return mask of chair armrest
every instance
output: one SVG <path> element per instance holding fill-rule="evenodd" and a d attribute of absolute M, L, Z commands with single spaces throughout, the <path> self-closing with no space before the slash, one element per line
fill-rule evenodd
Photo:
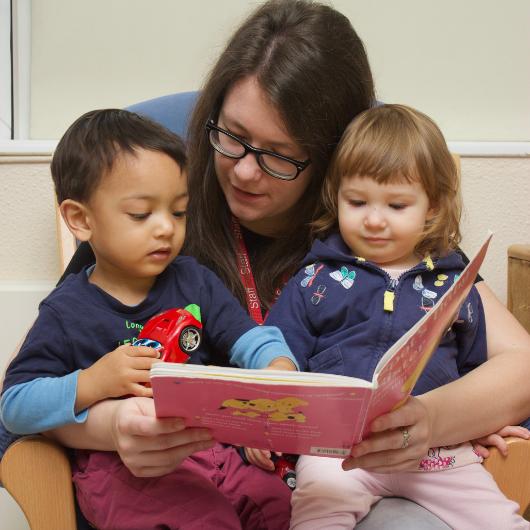
<path fill-rule="evenodd" d="M 20 506 L 32 530 L 72 530 L 76 528 L 76 520 L 70 462 L 65 450 L 56 443 L 42 436 L 30 436 L 19 439 L 9 447 L 0 462 L 0 479 L 5 488 Z"/>
<path fill-rule="evenodd" d="M 508 247 L 508 282 L 507 307 L 530 334 L 530 244 L 515 244 Z"/>
<path fill-rule="evenodd" d="M 484 467 L 491 473 L 502 492 L 510 499 L 518 503 L 520 507 L 519 514 L 524 515 L 529 510 L 530 504 L 530 440 L 525 440 L 520 438 L 510 437 L 505 440 L 508 446 L 508 454 L 505 458 L 496 448 L 490 448 L 490 455 L 484 462 Z"/>

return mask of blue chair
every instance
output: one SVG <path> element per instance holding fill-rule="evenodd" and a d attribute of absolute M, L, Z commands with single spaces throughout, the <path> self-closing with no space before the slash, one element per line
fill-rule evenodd
<path fill-rule="evenodd" d="M 199 92 L 194 91 L 167 95 L 141 102 L 127 107 L 127 109 L 136 113 L 147 117 L 161 124 L 184 139 L 186 138 L 189 119 L 197 98 Z"/>

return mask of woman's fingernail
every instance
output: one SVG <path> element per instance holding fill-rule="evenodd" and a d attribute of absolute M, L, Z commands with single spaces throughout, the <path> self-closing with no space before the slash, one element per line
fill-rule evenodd
<path fill-rule="evenodd" d="M 347 471 L 352 469 L 356 468 L 356 466 L 353 459 L 348 459 L 343 462 L 342 465 L 343 470 Z"/>

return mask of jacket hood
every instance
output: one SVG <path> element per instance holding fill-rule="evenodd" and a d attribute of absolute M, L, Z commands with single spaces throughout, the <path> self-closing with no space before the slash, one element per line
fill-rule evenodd
<path fill-rule="evenodd" d="M 318 261 L 340 261 L 346 263 L 359 264 L 357 257 L 352 255 L 350 250 L 339 233 L 335 233 L 323 240 L 315 240 L 310 251 L 303 260 L 302 267 Z M 446 256 L 434 259 L 434 264 L 437 269 L 452 269 L 460 267 L 463 268 L 464 264 L 462 257 L 458 252 L 451 252 Z"/>

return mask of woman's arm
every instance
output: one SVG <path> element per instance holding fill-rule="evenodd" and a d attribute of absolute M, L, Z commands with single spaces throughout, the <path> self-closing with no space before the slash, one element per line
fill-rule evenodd
<path fill-rule="evenodd" d="M 488 353 L 488 361 L 459 380 L 422 396 L 426 405 L 435 417 L 444 420 L 433 424 L 432 437 L 436 445 L 460 442 L 494 432 L 506 425 L 516 424 L 530 416 L 530 384 L 530 336 L 515 318 L 497 298 L 484 282 L 478 282 L 477 287 L 483 303 L 486 322 Z M 449 414 L 448 407 L 453 409 Z"/>
<path fill-rule="evenodd" d="M 504 426 L 518 423 L 530 415 L 530 336 L 493 293 L 483 281 L 475 284 L 481 296 L 486 320 L 488 349 L 488 361 L 460 379 L 429 392 L 417 398 L 411 397 L 403 407 L 376 419 L 372 425 L 373 435 L 352 449 L 352 456 L 343 463 L 346 470 L 358 467 L 377 472 L 395 471 L 413 468 L 430 447 L 459 443 L 492 433 Z M 410 435 L 408 447 L 402 448 L 404 437 L 402 431 L 405 427 Z"/>
<path fill-rule="evenodd" d="M 108 400 L 95 404 L 90 408 L 87 421 L 82 424 L 68 425 L 45 433 L 68 447 L 106 451 L 117 451 L 124 463 L 135 476 L 159 476 L 169 473 L 191 454 L 212 447 L 214 443 L 208 430 L 197 428 L 185 428 L 184 421 L 178 418 L 156 419 L 153 400 L 149 398 L 134 397 L 121 400 Z"/>

